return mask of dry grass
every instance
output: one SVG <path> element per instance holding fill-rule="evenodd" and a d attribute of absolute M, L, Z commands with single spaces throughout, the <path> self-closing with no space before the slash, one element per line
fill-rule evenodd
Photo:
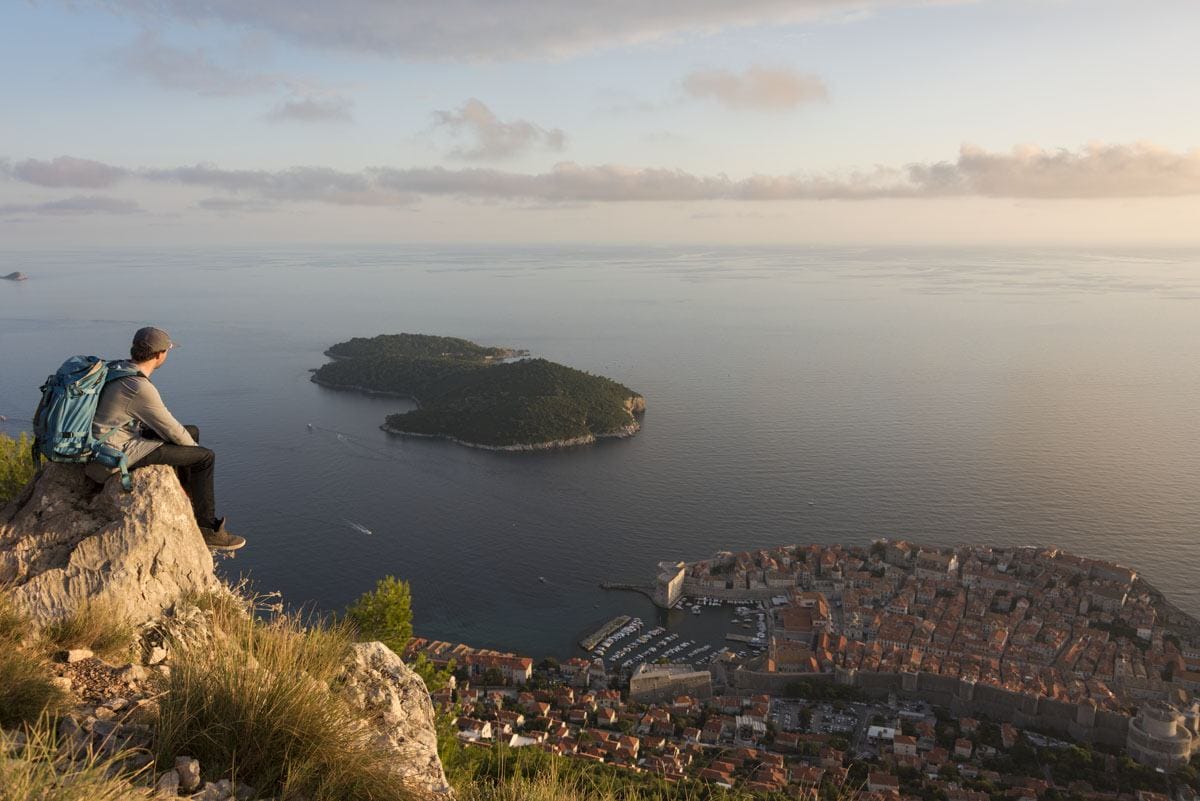
<path fill-rule="evenodd" d="M 26 740 L 22 746 L 0 733 L 0 801 L 144 801 L 148 797 L 147 790 L 131 784 L 142 772 L 123 770 L 122 761 L 132 753 L 122 752 L 105 758 L 91 751 L 74 753 L 59 747 L 51 717 L 43 716 L 35 725 L 26 727 L 22 732 Z"/>
<path fill-rule="evenodd" d="M 81 608 L 70 615 L 43 627 L 42 634 L 44 647 L 51 650 L 85 648 L 102 657 L 127 656 L 133 646 L 135 631 L 111 605 L 99 601 Z"/>
<path fill-rule="evenodd" d="M 261 795 L 315 801 L 391 800 L 408 799 L 391 770 L 395 757 L 374 748 L 353 710 L 329 690 L 351 648 L 353 630 L 347 625 L 328 621 L 305 621 L 299 616 L 275 611 L 264 620 L 248 613 L 261 604 L 216 596 L 194 600 L 213 614 L 216 637 L 206 644 L 175 643 L 173 668 L 160 703 L 158 753 L 164 765 L 184 752 L 198 759 L 207 772 L 251 785 Z"/>
<path fill-rule="evenodd" d="M 11 603 L 6 596 L 0 593 L 0 726 L 11 727 L 38 720 L 45 712 L 59 712 L 66 701 L 65 694 L 50 681 L 50 670 L 44 659 L 32 652 L 22 644 L 30 629 L 30 624 Z"/>
<path fill-rule="evenodd" d="M 27 434 L 23 433 L 16 439 L 0 433 L 0 508 L 17 496 L 34 475 L 34 469 L 31 457 L 31 441 Z"/>

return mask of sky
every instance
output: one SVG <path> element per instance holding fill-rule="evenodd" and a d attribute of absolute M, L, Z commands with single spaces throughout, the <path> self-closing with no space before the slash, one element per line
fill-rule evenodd
<path fill-rule="evenodd" d="M 1200 47 L 1200 4 L 1192 0 L 688 0 L 418 0 L 8 0 L 0 12 L 0 248 L 134 244 L 466 242 L 889 245 L 1200 245 Z"/>

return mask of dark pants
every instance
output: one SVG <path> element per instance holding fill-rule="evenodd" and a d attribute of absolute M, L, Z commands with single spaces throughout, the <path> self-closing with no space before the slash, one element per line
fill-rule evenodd
<path fill-rule="evenodd" d="M 215 520 L 214 474 L 215 454 L 212 450 L 198 446 L 185 446 L 164 442 L 163 444 L 137 462 L 132 469 L 153 465 L 166 465 L 175 467 L 180 482 L 190 499 L 197 524 L 202 527 L 212 527 Z M 199 444 L 199 429 L 187 424 L 186 429 L 195 441 Z M 154 438 L 153 432 L 146 432 L 147 438 Z"/>

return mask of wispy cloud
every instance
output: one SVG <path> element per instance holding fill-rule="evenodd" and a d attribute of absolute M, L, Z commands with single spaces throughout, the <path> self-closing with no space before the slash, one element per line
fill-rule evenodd
<path fill-rule="evenodd" d="M 828 99 L 828 91 L 820 77 L 785 68 L 772 68 L 753 66 L 740 74 L 725 70 L 694 71 L 684 78 L 682 84 L 685 93 L 693 98 L 713 100 L 728 108 L 738 110 L 790 110 L 802 105 Z"/>
<path fill-rule="evenodd" d="M 347 98 L 337 95 L 326 97 L 306 97 L 285 100 L 267 115 L 268 119 L 278 122 L 290 121 L 305 122 L 349 122 L 352 118 L 352 102 Z"/>
<path fill-rule="evenodd" d="M 633 0 L 608 0 L 601 15 L 594 0 L 513 0 L 499 4 L 493 0 L 409 0 L 403 3 L 387 3 L 376 0 L 344 0 L 335 4 L 322 0 L 205 0 L 96 0 L 104 5 L 156 22 L 170 16 L 190 23 L 216 21 L 238 29 L 260 30 L 299 44 L 343 50 L 438 60 L 482 60 L 557 57 L 598 48 L 657 40 L 677 34 L 707 34 L 726 28 L 765 24 L 785 25 L 812 19 L 848 16 L 885 7 L 924 5 L 928 0 L 662 0 L 650 4 Z"/>
<path fill-rule="evenodd" d="M 502 121 L 480 100 L 471 97 L 457 110 L 435 112 L 435 126 L 447 129 L 455 135 L 466 136 L 471 142 L 470 146 L 453 148 L 448 155 L 453 158 L 468 160 L 494 160 L 508 158 L 538 147 L 559 152 L 565 147 L 566 135 L 561 129 L 547 129 L 525 120 Z"/>
<path fill-rule="evenodd" d="M 193 205 L 196 209 L 228 215 L 243 212 L 262 212 L 274 210 L 277 206 L 272 202 L 256 199 L 247 199 L 224 197 L 207 197 L 199 200 Z"/>
<path fill-rule="evenodd" d="M 265 115 L 269 121 L 284 122 L 351 121 L 352 103 L 350 99 L 319 83 L 290 75 L 224 66 L 203 48 L 182 48 L 165 41 L 157 32 L 145 31 L 128 44 L 110 53 L 112 61 L 122 73 L 150 82 L 164 89 L 189 92 L 208 97 L 222 97 L 264 94 L 283 94 L 283 99 Z"/>
<path fill-rule="evenodd" d="M 329 203 L 339 205 L 370 205 L 374 206 L 405 205 L 415 201 L 416 197 L 378 184 L 365 172 L 344 172 L 325 167 L 300 166 L 279 170 L 225 170 L 211 165 L 200 164 L 191 166 L 138 170 L 138 176 L 151 182 L 171 183 L 252 195 L 278 201 Z"/>
<path fill-rule="evenodd" d="M 501 202 L 564 204 L 596 202 L 650 202 L 916 199 L 965 196 L 1023 199 L 1083 199 L 1200 196 L 1200 149 L 1177 152 L 1146 143 L 1127 145 L 1091 145 L 1075 151 L 1019 147 L 1007 153 L 994 153 L 964 145 L 956 160 L 826 174 L 806 173 L 760 174 L 738 179 L 722 174 L 701 176 L 679 169 L 560 163 L 547 172 L 527 173 L 477 167 L 458 169 L 377 167 L 351 172 L 307 165 L 281 170 L 227 170 L 211 165 L 133 169 L 110 167 L 115 174 L 136 180 L 201 187 L 252 200 L 384 206 L 410 204 L 421 197 L 442 196 Z"/>
<path fill-rule="evenodd" d="M 135 201 L 105 196 L 90 196 L 78 195 L 56 200 L 36 203 L 0 205 L 0 216 L 27 214 L 58 216 L 79 216 L 95 214 L 132 214 L 142 212 L 141 208 Z"/>
<path fill-rule="evenodd" d="M 0 174 L 24 182 L 42 186 L 60 188 L 65 187 L 93 189 L 110 187 L 127 175 L 126 170 L 96 161 L 65 156 L 61 156 L 49 161 L 29 159 L 14 163 L 0 160 Z"/>
<path fill-rule="evenodd" d="M 115 65 L 125 73 L 151 82 L 163 88 L 174 90 L 183 90 L 209 96 L 234 96 L 276 91 L 288 82 L 282 76 L 253 71 L 233 69 L 217 63 L 207 51 L 201 48 L 181 48 L 168 43 L 157 32 L 145 31 L 128 44 L 112 52 L 111 56 Z"/>

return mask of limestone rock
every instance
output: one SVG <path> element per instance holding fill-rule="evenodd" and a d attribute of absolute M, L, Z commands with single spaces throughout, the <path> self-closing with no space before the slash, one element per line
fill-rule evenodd
<path fill-rule="evenodd" d="M 74 664 L 92 658 L 94 655 L 91 649 L 81 648 L 79 649 L 71 649 L 64 652 L 64 661 L 69 664 Z"/>
<path fill-rule="evenodd" d="M 204 592 L 218 588 L 210 554 L 193 519 L 190 504 L 171 467 L 155 466 L 133 471 L 133 492 L 124 492 L 114 477 L 101 488 L 86 477 L 79 465 L 50 464 L 18 497 L 0 511 L 0 583 L 13 586 L 12 597 L 39 625 L 61 618 L 89 603 L 103 602 L 135 624 L 155 618 L 186 592 Z"/>
<path fill-rule="evenodd" d="M 176 771 L 172 770 L 164 773 L 157 782 L 155 789 L 156 795 L 160 797 L 173 798 L 179 794 L 180 788 L 180 782 L 179 777 Z"/>
<path fill-rule="evenodd" d="M 175 759 L 175 770 L 180 780 L 180 787 L 183 792 L 191 792 L 195 790 L 199 787 L 201 777 L 199 761 L 187 756 L 182 756 Z"/>
<path fill-rule="evenodd" d="M 421 798 L 453 798 L 438 755 L 434 710 L 424 682 L 393 652 L 380 642 L 356 643 L 342 674 L 345 697 L 368 721 L 376 743 L 397 755 L 395 766 L 397 776 Z"/>

